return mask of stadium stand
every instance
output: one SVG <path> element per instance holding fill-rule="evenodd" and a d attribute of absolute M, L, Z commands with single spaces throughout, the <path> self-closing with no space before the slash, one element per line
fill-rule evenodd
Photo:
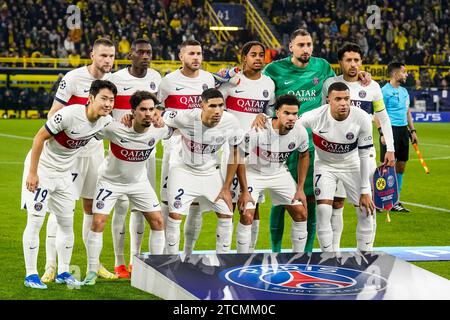
<path fill-rule="evenodd" d="M 51 61 L 47 64 L 34 64 L 33 58 L 58 58 L 58 67 L 74 68 L 84 64 L 82 60 L 89 58 L 89 51 L 94 40 L 100 37 L 108 37 L 116 43 L 117 52 L 116 59 L 125 59 L 133 38 L 146 37 L 150 39 L 153 49 L 153 60 L 164 61 L 177 61 L 178 45 L 186 39 L 197 39 L 203 44 L 205 61 L 228 61 L 231 65 L 239 61 L 239 50 L 245 42 L 259 37 L 246 30 L 233 32 L 229 41 L 219 41 L 209 27 L 208 15 L 204 6 L 205 0 L 160 1 L 138 0 L 113 0 L 107 4 L 98 0 L 62 1 L 0 0 L 0 57 L 16 57 L 29 62 L 6 63 L 0 61 L 0 67 L 41 67 L 56 68 L 56 62 Z M 285 57 L 289 54 L 288 50 L 289 34 L 298 27 L 305 27 L 312 33 L 314 41 L 314 55 L 327 59 L 331 63 L 337 63 L 336 49 L 346 41 L 354 41 L 361 45 L 366 54 L 364 63 L 373 69 L 367 69 L 382 86 L 384 79 L 385 65 L 393 60 L 403 61 L 410 66 L 418 66 L 410 71 L 407 86 L 410 90 L 411 99 L 424 100 L 428 110 L 450 110 L 450 97 L 447 93 L 450 82 L 450 21 L 449 4 L 445 1 L 377 1 L 359 0 L 350 2 L 341 0 L 337 1 L 299 0 L 270 1 L 254 0 L 249 2 L 262 14 L 262 19 L 277 31 L 282 48 L 269 48 L 266 53 L 266 63 Z M 34 105 L 39 115 L 51 105 L 50 81 L 44 87 L 31 81 L 28 86 L 11 85 L 7 79 L 6 83 L 0 83 L 0 109 L 27 110 L 24 105 Z M 367 6 L 377 3 L 381 8 L 381 29 L 368 29 L 366 25 L 367 17 Z M 81 29 L 68 30 L 66 23 L 71 13 L 67 13 L 67 8 L 70 3 L 78 5 L 81 13 Z M 246 3 L 246 1 L 222 1 L 220 2 Z M 438 95 L 439 108 L 435 102 Z M 161 70 L 164 75 L 168 68 Z"/>

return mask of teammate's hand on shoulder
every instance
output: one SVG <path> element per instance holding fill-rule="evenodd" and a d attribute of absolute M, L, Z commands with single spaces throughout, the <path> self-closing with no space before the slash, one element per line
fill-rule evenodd
<path fill-rule="evenodd" d="M 258 132 L 258 129 L 262 129 L 266 128 L 265 122 L 266 124 L 267 117 L 265 114 L 261 113 L 259 113 L 255 118 L 251 126 L 251 128 L 255 128 Z"/>
<path fill-rule="evenodd" d="M 126 114 L 121 118 L 120 122 L 126 126 L 129 127 L 133 126 L 132 125 L 133 115 L 131 114 Z"/>
<path fill-rule="evenodd" d="M 384 163 L 384 165 L 391 166 L 391 167 L 395 165 L 395 152 L 391 151 L 387 151 L 385 154 Z"/>
<path fill-rule="evenodd" d="M 38 186 L 39 182 L 39 178 L 37 174 L 33 173 L 29 173 L 26 180 L 26 187 L 29 191 L 34 193 L 34 192 Z"/>
<path fill-rule="evenodd" d="M 154 118 L 153 116 L 152 122 L 155 128 L 160 128 L 164 127 L 165 124 L 163 119 L 159 114 L 155 114 Z"/>
<path fill-rule="evenodd" d="M 362 85 L 364 86 L 368 86 L 370 83 L 372 79 L 371 74 L 365 71 L 361 71 L 358 73 L 358 77 L 361 82 Z"/>
<path fill-rule="evenodd" d="M 360 204 L 359 204 L 361 208 L 365 208 L 366 210 L 367 216 L 375 214 L 374 213 L 375 207 L 373 202 L 372 199 L 369 194 L 361 194 L 360 199 Z"/>
<path fill-rule="evenodd" d="M 245 210 L 248 202 L 250 202 L 254 205 L 256 205 L 255 202 L 251 196 L 250 192 L 247 190 L 241 192 L 238 198 L 238 208 L 239 212 L 243 213 Z"/>
<path fill-rule="evenodd" d="M 218 202 L 221 198 L 221 200 L 225 201 L 231 212 L 233 211 L 232 197 L 231 196 L 230 190 L 222 188 L 222 189 L 219 194 L 214 201 L 214 202 Z"/>

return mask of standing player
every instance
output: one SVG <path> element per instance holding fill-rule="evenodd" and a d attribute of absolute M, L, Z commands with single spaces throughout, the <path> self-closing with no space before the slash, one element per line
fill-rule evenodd
<path fill-rule="evenodd" d="M 195 40 L 187 40 L 182 43 L 180 47 L 179 59 L 181 60 L 182 67 L 164 77 L 161 83 L 158 97 L 162 107 L 169 111 L 183 110 L 196 108 L 200 107 L 201 99 L 201 95 L 204 90 L 215 87 L 214 77 L 210 73 L 200 69 L 203 60 L 203 56 L 201 44 Z M 179 134 L 176 132 L 170 139 L 163 142 L 164 151 L 163 156 L 161 178 L 161 197 L 163 217 L 166 219 L 169 215 L 167 197 L 169 168 L 177 157 L 171 156 L 180 152 L 181 142 Z M 192 252 L 199 230 L 195 231 L 196 225 L 201 224 L 201 210 L 198 202 L 193 202 L 190 207 L 184 230 L 185 241 L 184 252 Z"/>
<path fill-rule="evenodd" d="M 276 118 L 267 122 L 267 128 L 259 131 L 253 129 L 247 133 L 241 146 L 245 153 L 249 155 L 246 164 L 247 181 L 250 193 L 253 199 L 258 199 L 267 188 L 270 192 L 273 205 L 283 205 L 292 217 L 291 238 L 294 252 L 304 252 L 307 236 L 307 219 L 306 198 L 303 189 L 307 171 L 309 166 L 308 135 L 305 128 L 296 123 L 298 116 L 298 101 L 294 95 L 284 95 L 278 97 L 275 106 Z M 249 203 L 241 214 L 236 233 L 237 253 L 248 253 L 250 249 L 252 224 L 255 211 L 255 204 Z M 285 161 L 295 149 L 300 153 L 298 164 L 299 181 L 297 185 L 285 165 Z"/>
<path fill-rule="evenodd" d="M 394 153 L 394 146 L 391 125 L 383 100 L 383 96 L 379 84 L 375 81 L 371 81 L 369 85 L 364 87 L 358 78 L 358 74 L 362 66 L 362 51 L 359 45 L 352 43 L 345 43 L 338 51 L 338 58 L 340 67 L 342 71 L 342 75 L 330 78 L 325 81 L 322 92 L 322 103 L 326 104 L 327 93 L 330 85 L 336 82 L 343 82 L 349 87 L 350 91 L 351 105 L 355 106 L 367 112 L 371 120 L 373 118 L 380 122 L 386 137 L 388 153 L 386 153 L 383 161 L 385 165 L 393 166 L 395 162 Z M 343 228 L 343 216 L 344 201 L 346 196 L 342 182 L 339 181 L 333 204 L 333 210 L 331 222 L 333 231 L 333 250 L 336 252 L 340 250 L 340 241 Z M 376 159 L 376 152 L 373 146 L 369 152 L 371 180 L 377 166 Z M 376 224 L 376 216 L 374 213 L 374 227 L 373 229 L 375 238 Z"/>
<path fill-rule="evenodd" d="M 225 106 L 222 94 L 216 89 L 207 89 L 202 94 L 201 109 L 197 108 L 193 110 L 179 111 L 172 111 L 164 114 L 164 120 L 167 125 L 173 128 L 177 128 L 181 137 L 181 158 L 179 162 L 171 166 L 169 174 L 168 185 L 169 214 L 166 227 L 166 254 L 175 254 L 179 253 L 180 227 L 182 219 L 194 199 L 202 197 L 215 212 L 218 218 L 216 233 L 216 253 L 225 253 L 230 250 L 233 226 L 232 221 L 232 207 L 230 191 L 231 183 L 239 165 L 237 161 L 238 157 L 237 146 L 242 140 L 242 132 L 238 120 L 232 115 L 223 111 Z M 220 171 L 218 152 L 225 142 L 233 148 L 227 170 L 227 175 L 224 184 Z M 246 170 L 240 170 L 238 175 L 243 191 L 243 202 L 249 198 L 244 172 Z"/>
<path fill-rule="evenodd" d="M 65 106 L 75 104 L 85 105 L 88 101 L 89 93 L 89 88 L 92 82 L 97 79 L 106 79 L 111 71 L 113 66 L 115 54 L 115 48 L 113 43 L 109 39 L 102 38 L 95 40 L 91 54 L 92 64 L 78 68 L 68 72 L 61 81 L 48 116 L 49 117 Z M 103 143 L 94 139 L 87 145 L 83 148 L 75 162 L 74 166 L 71 170 L 77 198 L 81 197 L 83 202 L 83 242 L 85 242 L 92 220 L 92 201 L 96 183 L 98 167 L 104 158 Z M 50 282 L 55 279 L 56 271 L 56 245 L 55 238 L 57 230 L 54 216 L 51 212 L 47 224 L 46 251 L 46 270 L 42 278 L 42 282 Z M 99 272 L 100 277 L 108 279 L 118 278 L 101 265 Z"/>
<path fill-rule="evenodd" d="M 398 184 L 399 198 L 403 181 L 403 176 L 406 164 L 409 158 L 409 137 L 411 136 L 412 143 L 418 143 L 418 139 L 413 120 L 409 106 L 410 101 L 408 91 L 400 85 L 405 83 L 407 76 L 404 63 L 392 62 L 388 66 L 388 73 L 391 80 L 382 87 L 383 98 L 386 105 L 387 112 L 391 121 L 395 147 L 396 169 Z M 385 129 L 377 123 L 377 126 L 380 133 L 380 156 L 383 160 L 383 155 L 389 153 L 388 136 Z M 397 212 L 410 212 L 400 202 L 390 210 Z"/>
<path fill-rule="evenodd" d="M 312 56 L 313 48 L 313 43 L 312 38 L 308 31 L 304 29 L 298 29 L 292 33 L 289 48 L 292 55 L 284 59 L 278 60 L 271 63 L 265 68 L 264 73 L 271 78 L 275 83 L 276 89 L 275 93 L 277 96 L 284 94 L 294 94 L 300 102 L 299 115 L 321 106 L 321 95 L 323 82 L 328 78 L 336 75 L 330 65 L 326 60 Z M 316 231 L 316 209 L 313 184 L 314 145 L 312 142 L 312 135 L 308 129 L 309 139 L 310 165 L 305 183 L 305 193 L 307 197 L 308 205 L 308 237 L 305 249 L 306 252 L 312 252 Z M 281 206 L 275 206 L 271 208 L 270 225 L 272 248 L 273 252 L 279 252 L 281 248 L 282 237 L 284 228 L 284 208 Z M 288 167 L 295 180 L 297 181 L 297 172 L 298 152 L 293 152 L 287 162 Z M 256 126 L 262 126 L 265 121 L 265 115 L 257 116 Z M 359 76 L 364 78 L 363 83 L 367 85 L 370 81 L 370 75 L 362 72 Z"/>
<path fill-rule="evenodd" d="M 114 103 L 114 97 L 118 91 L 110 81 L 95 80 L 91 85 L 89 91 L 89 101 L 87 106 L 76 104 L 57 111 L 38 132 L 35 137 L 32 148 L 25 161 L 22 195 L 24 206 L 28 212 L 27 224 L 23 236 L 23 246 L 26 270 L 25 286 L 40 289 L 48 288 L 39 278 L 37 270 L 37 262 L 39 247 L 39 235 L 47 210 L 54 214 L 57 222 L 56 247 L 58 254 L 58 273 L 56 277 L 56 282 L 77 285 L 81 284 L 68 272 L 74 243 L 73 224 L 73 218 L 75 207 L 71 169 L 81 148 L 86 145 L 97 132 L 111 122 L 110 112 Z"/>
<path fill-rule="evenodd" d="M 261 73 L 264 66 L 265 46 L 261 43 L 257 41 L 251 41 L 244 44 L 241 54 L 242 62 L 242 71 L 236 75 L 240 80 L 239 86 L 236 86 L 228 82 L 222 84 L 219 88 L 225 98 L 226 110 L 236 116 L 239 121 L 244 132 L 249 131 L 256 115 L 260 113 L 264 113 L 270 117 L 273 113 L 273 106 L 275 102 L 275 95 L 274 97 L 275 86 L 273 80 Z M 258 236 L 259 228 L 259 213 L 257 204 L 256 210 L 251 229 L 251 234 L 250 251 L 254 250 Z M 233 197 L 234 208 L 237 201 L 239 192 L 239 186 L 237 176 L 233 180 L 231 193 Z M 228 151 L 223 154 L 223 159 L 226 163 Z M 201 226 L 195 228 L 200 231 Z"/>
<path fill-rule="evenodd" d="M 328 88 L 328 96 L 329 104 L 303 114 L 299 121 L 302 125 L 312 130 L 316 156 L 314 167 L 314 176 L 315 194 L 317 201 L 317 215 L 318 221 L 317 232 L 319 241 L 322 251 L 333 251 L 333 233 L 331 225 L 332 205 L 338 181 L 342 181 L 350 203 L 355 204 L 358 221 L 356 230 L 357 248 L 362 251 L 371 251 L 373 242 L 373 218 L 374 206 L 371 198 L 370 167 L 370 162 L 369 158 L 370 150 L 373 146 L 372 131 L 372 123 L 366 112 L 357 107 L 350 105 L 350 91 L 347 85 L 341 82 L 335 82 Z"/>
<path fill-rule="evenodd" d="M 151 231 L 149 242 L 149 246 L 151 254 L 163 254 L 165 241 L 163 220 L 158 199 L 148 177 L 146 166 L 149 157 L 155 148 L 158 140 L 169 137 L 172 131 L 166 126 L 162 128 L 151 127 L 157 111 L 155 106 L 158 102 L 155 95 L 146 91 L 137 91 L 130 97 L 133 119 L 131 129 L 116 121 L 98 133 L 97 137 L 110 140 L 111 152 L 100 167 L 99 178 L 96 188 L 93 210 L 94 212 L 93 223 L 87 239 L 88 263 L 88 271 L 84 285 L 95 285 L 99 264 L 99 259 L 103 244 L 103 232 L 109 213 L 118 199 L 125 195 L 129 198 L 133 210 L 141 212 L 150 225 Z"/>
<path fill-rule="evenodd" d="M 161 82 L 161 76 L 157 71 L 149 67 L 152 55 L 152 48 L 150 42 L 145 39 L 136 39 L 132 43 L 130 52 L 127 57 L 132 61 L 132 65 L 116 72 L 111 75 L 111 81 L 118 87 L 118 92 L 113 111 L 113 117 L 117 120 L 121 120 L 124 114 L 129 114 L 131 111 L 130 98 L 136 91 L 141 90 L 156 93 Z M 125 265 L 124 252 L 125 219 L 128 211 L 128 199 L 125 195 L 117 200 L 114 209 L 114 213 L 112 221 L 112 231 L 115 256 L 115 274 L 120 278 L 129 278 L 132 266 L 132 257 L 140 252 L 140 250 L 145 228 L 144 217 L 140 211 L 131 211 L 129 230 L 130 234 L 130 262 L 128 271 Z M 148 178 L 154 190 L 156 190 L 156 152 L 152 152 L 147 162 L 146 160 Z"/>

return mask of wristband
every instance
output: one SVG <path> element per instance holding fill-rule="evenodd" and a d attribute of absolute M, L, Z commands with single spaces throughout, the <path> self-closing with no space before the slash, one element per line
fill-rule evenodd
<path fill-rule="evenodd" d="M 410 130 L 410 133 L 416 132 L 416 129 L 412 129 L 414 130 Z"/>
<path fill-rule="evenodd" d="M 380 128 L 378 128 L 379 135 L 382 136 L 384 135 L 382 131 L 382 130 L 381 126 Z"/>

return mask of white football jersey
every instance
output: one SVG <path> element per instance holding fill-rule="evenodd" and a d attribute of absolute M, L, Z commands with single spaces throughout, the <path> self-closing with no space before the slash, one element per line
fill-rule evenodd
<path fill-rule="evenodd" d="M 368 86 L 362 86 L 361 81 L 348 82 L 344 80 L 343 75 L 329 78 L 324 82 L 322 93 L 322 103 L 325 104 L 329 86 L 336 82 L 342 82 L 346 84 L 350 89 L 350 93 L 351 105 L 359 108 L 365 111 L 370 115 L 372 115 L 376 112 L 382 111 L 385 108 L 383 100 L 383 95 L 380 86 L 376 81 L 372 80 Z"/>
<path fill-rule="evenodd" d="M 241 80 L 240 84 L 236 86 L 229 83 L 223 83 L 219 89 L 223 94 L 228 112 L 234 114 L 239 121 L 243 130 L 249 130 L 257 114 L 262 113 L 272 116 L 273 111 L 271 108 L 275 103 L 275 85 L 272 79 L 265 75 L 261 75 L 260 79 L 254 80 L 249 79 L 239 72 L 239 76 Z"/>
<path fill-rule="evenodd" d="M 294 128 L 284 135 L 280 135 L 273 127 L 271 118 L 266 122 L 266 129 L 252 129 L 244 135 L 244 141 L 240 144 L 240 148 L 249 156 L 246 159 L 246 168 L 251 171 L 261 174 L 268 175 L 273 175 L 279 173 L 282 168 L 285 167 L 285 162 L 292 152 L 296 150 L 303 152 L 307 151 L 309 146 L 308 134 L 305 128 L 298 123 L 295 124 Z"/>
<path fill-rule="evenodd" d="M 147 69 L 147 73 L 143 78 L 138 78 L 131 75 L 127 67 L 112 74 L 109 80 L 115 84 L 118 90 L 117 95 L 115 99 L 114 108 L 112 112 L 114 119 L 120 120 L 125 113 L 130 113 L 131 107 L 129 100 L 130 100 L 131 95 L 138 91 L 147 91 L 155 94 L 158 92 L 161 81 L 161 75 L 156 70 L 149 68 Z"/>
<path fill-rule="evenodd" d="M 200 70 L 198 77 L 194 78 L 186 77 L 178 68 L 177 70 L 167 75 L 162 79 L 159 91 L 158 98 L 164 108 L 170 110 L 178 110 L 198 108 L 200 107 L 201 99 L 201 95 L 204 90 L 215 87 L 215 82 L 212 74 L 203 70 Z"/>
<path fill-rule="evenodd" d="M 320 166 L 326 170 L 341 172 L 355 171 L 359 170 L 360 160 L 358 152 L 358 148 L 369 148 L 373 146 L 372 129 L 372 124 L 366 112 L 354 106 L 350 106 L 350 112 L 348 118 L 342 121 L 335 120 L 331 115 L 330 106 L 327 104 L 303 114 L 298 121 L 305 127 L 312 129 L 313 141 L 315 148 L 315 166 Z"/>
<path fill-rule="evenodd" d="M 238 120 L 231 114 L 224 112 L 220 121 L 215 127 L 210 127 L 204 126 L 201 120 L 202 109 L 196 108 L 192 110 L 173 111 L 164 113 L 164 121 L 168 126 L 179 129 L 181 137 L 181 161 L 188 166 L 196 171 L 196 173 L 207 173 L 219 165 L 219 160 L 218 151 L 224 144 L 228 142 L 230 146 L 236 146 L 242 141 L 243 135 L 243 131 L 240 127 Z"/>
<path fill-rule="evenodd" d="M 72 168 L 77 155 L 86 144 L 95 136 L 95 134 L 106 126 L 112 121 L 112 117 L 108 115 L 100 118 L 94 122 L 89 121 L 86 116 L 86 106 L 75 104 L 61 109 L 57 112 L 46 122 L 45 126 L 48 132 L 54 136 L 46 141 L 40 159 L 40 165 L 53 171 L 62 172 L 67 171 Z"/>
<path fill-rule="evenodd" d="M 88 102 L 90 86 L 95 79 L 89 72 L 87 66 L 84 66 L 67 72 L 60 82 L 59 86 L 54 99 L 59 102 L 67 106 L 75 104 L 86 105 Z M 86 157 L 90 156 L 95 151 L 103 148 L 102 142 L 94 139 L 85 146 L 78 156 Z M 108 80 L 112 73 L 104 74 L 103 80 Z"/>
<path fill-rule="evenodd" d="M 110 151 L 99 170 L 99 178 L 110 181 L 115 184 L 128 184 L 145 181 L 147 179 L 146 161 L 155 148 L 158 141 L 170 137 L 172 130 L 166 126 L 162 128 L 156 128 L 152 125 L 145 133 L 136 133 L 133 128 L 126 127 L 118 121 L 113 121 L 110 125 L 106 127 L 97 134 L 98 138 L 110 140 Z"/>

